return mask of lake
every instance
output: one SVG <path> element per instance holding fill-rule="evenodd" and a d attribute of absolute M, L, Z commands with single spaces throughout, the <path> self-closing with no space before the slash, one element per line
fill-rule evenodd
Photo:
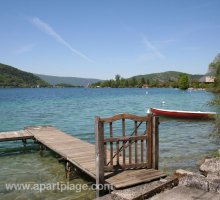
<path fill-rule="evenodd" d="M 213 97 L 212 93 L 204 91 L 183 91 L 176 89 L 122 89 L 100 88 L 95 89 L 81 88 L 47 88 L 43 89 L 39 88 L 33 89 L 0 89 L 0 132 L 23 129 L 25 126 L 38 125 L 52 125 L 65 132 L 94 144 L 94 116 L 106 117 L 121 113 L 130 113 L 138 115 L 145 115 L 147 111 L 150 107 L 169 109 L 205 111 L 216 111 L 216 107 L 207 104 Z M 88 190 L 82 192 L 74 191 L 63 192 L 53 191 L 45 191 L 41 192 L 31 191 L 6 191 L 4 183 L 21 183 L 62 182 L 66 182 L 63 164 L 58 162 L 52 153 L 48 152 L 41 158 L 36 150 L 36 145 L 32 143 L 28 144 L 32 151 L 22 152 L 22 142 L 5 142 L 0 144 L 0 199 L 7 199 L 49 199 L 94 199 L 94 191 Z M 159 129 L 160 161 L 160 169 L 170 173 L 174 170 L 180 168 L 187 169 L 195 171 L 198 170 L 198 162 L 203 157 L 219 147 L 217 138 L 213 135 L 214 125 L 214 121 L 177 120 L 161 118 Z M 71 183 L 83 183 L 87 184 L 90 181 L 75 174 L 75 179 L 71 180 Z M 16 148 L 12 154 L 10 148 Z"/>

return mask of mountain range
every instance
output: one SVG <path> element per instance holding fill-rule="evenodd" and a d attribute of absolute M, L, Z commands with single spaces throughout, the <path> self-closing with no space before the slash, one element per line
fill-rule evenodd
<path fill-rule="evenodd" d="M 23 71 L 11 66 L 3 64 L 0 63 L 0 87 L 50 87 L 54 85 L 64 84 L 71 86 L 86 86 L 90 84 L 102 81 L 104 80 L 90 78 L 69 77 L 51 76 L 47 75 L 35 74 Z M 166 72 L 141 75 L 134 76 L 128 79 L 135 77 L 137 80 L 143 78 L 150 81 L 152 80 L 161 82 L 174 81 L 178 80 L 179 76 L 186 73 L 180 72 L 172 71 L 168 71 Z M 191 80 L 198 80 L 204 75 L 197 75 L 187 74 Z"/>
<path fill-rule="evenodd" d="M 153 81 L 151 80 L 155 81 L 164 82 L 173 81 L 177 81 L 180 75 L 186 74 L 190 79 L 190 80 L 194 80 L 197 81 L 203 76 L 205 75 L 194 74 L 190 74 L 181 72 L 173 71 L 165 71 L 167 72 L 155 73 L 148 74 L 142 75 L 138 75 L 131 77 L 131 78 L 135 77 L 133 78 L 139 79 L 144 78 L 146 80 Z"/>
<path fill-rule="evenodd" d="M 37 76 L 31 73 L 25 72 L 14 67 L 0 63 L 0 87 L 48 87 L 49 85 L 49 84 Z"/>
<path fill-rule="evenodd" d="M 72 77 L 68 77 L 52 76 L 48 75 L 34 74 L 43 80 L 47 82 L 51 85 L 66 84 L 68 84 L 76 86 L 88 86 L 86 85 L 90 84 L 101 81 L 100 79 L 86 78 Z"/>

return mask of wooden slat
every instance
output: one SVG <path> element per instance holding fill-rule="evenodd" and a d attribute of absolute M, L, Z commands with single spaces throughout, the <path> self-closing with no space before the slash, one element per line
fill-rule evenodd
<path fill-rule="evenodd" d="M 96 150 L 96 184 L 99 185 L 103 185 L 104 183 L 104 162 L 105 164 L 104 157 L 104 123 L 100 121 L 100 119 L 101 118 L 97 117 L 95 119 L 95 127 L 96 125 L 95 132 L 95 136 L 96 146 L 95 144 Z M 102 195 L 103 194 L 103 190 L 99 189 L 96 189 L 96 197 L 98 197 Z"/>
<path fill-rule="evenodd" d="M 23 130 L 19 131 L 15 131 L 5 132 L 0 133 L 0 142 L 9 141 L 21 140 L 28 139 L 34 139 L 34 136 L 27 132 Z"/>
<path fill-rule="evenodd" d="M 117 147 L 117 153 L 116 151 L 117 155 L 117 164 L 119 164 L 119 158 L 120 154 L 119 147 L 119 142 L 118 140 L 116 145 Z"/>
<path fill-rule="evenodd" d="M 110 164 L 113 165 L 113 150 L 114 152 L 113 146 L 113 142 L 110 142 Z M 113 136 L 113 133 L 112 122 L 109 123 L 110 134 L 110 138 L 114 137 Z"/>
<path fill-rule="evenodd" d="M 129 114 L 123 113 L 125 114 L 119 114 L 112 117 L 106 118 L 100 118 L 100 122 L 101 121 L 105 123 L 108 123 L 123 119 L 129 119 L 135 121 L 141 122 L 148 121 L 148 116 L 138 116 L 130 114 Z"/>
<path fill-rule="evenodd" d="M 141 170 L 128 170 L 120 173 L 110 178 L 106 179 L 106 182 L 112 185 L 117 189 L 118 189 L 130 186 L 148 182 L 155 179 L 161 178 L 166 176 L 166 174 L 157 170 L 151 169 L 143 169 Z"/>
<path fill-rule="evenodd" d="M 148 142 L 146 139 L 145 143 L 146 155 L 145 153 L 146 157 L 145 160 L 146 158 L 146 162 L 148 162 L 148 151 L 147 153 L 148 149 L 148 146 L 147 148 L 148 144 Z M 146 128 L 146 132 L 147 136 L 146 136 L 148 139 L 148 131 L 151 131 L 147 129 L 149 129 L 149 123 L 151 122 L 146 122 L 145 126 Z"/>
<path fill-rule="evenodd" d="M 159 124 L 159 118 L 158 116 L 154 116 L 153 119 L 153 140 L 152 138 L 153 144 L 153 148 L 152 146 L 153 150 L 152 148 L 153 157 L 152 159 L 153 161 L 152 166 L 154 169 L 158 169 L 159 167 L 159 138 L 158 133 L 159 135 L 158 131 L 159 132 L 158 128 Z"/>
<path fill-rule="evenodd" d="M 144 162 L 144 158 L 143 160 L 144 156 L 144 153 L 143 140 L 141 140 L 141 162 L 142 164 Z"/>
<path fill-rule="evenodd" d="M 115 171 L 117 169 L 121 169 L 125 170 L 130 169 L 136 169 L 147 168 L 148 164 L 146 163 L 136 163 L 134 164 L 128 164 L 117 166 L 104 166 L 104 171 L 107 172 Z"/>
<path fill-rule="evenodd" d="M 115 142 L 119 141 L 124 142 L 130 141 L 145 140 L 147 139 L 146 135 L 136 135 L 138 136 L 123 137 L 119 137 L 105 138 L 104 140 L 105 144 L 107 142 Z M 137 133 L 138 132 L 134 133 L 137 134 Z"/>
<path fill-rule="evenodd" d="M 150 115 L 150 120 L 147 125 L 148 125 L 147 138 L 147 157 L 148 161 L 147 161 L 149 165 L 148 168 L 152 168 L 152 124 L 153 126 L 152 121 L 152 115 Z"/>
<path fill-rule="evenodd" d="M 133 142 L 129 141 L 129 164 L 133 163 L 132 162 L 132 143 Z"/>
<path fill-rule="evenodd" d="M 107 165 L 107 161 L 108 157 L 107 152 L 107 145 L 108 144 L 104 143 L 104 165 Z"/>
<path fill-rule="evenodd" d="M 135 163 L 139 162 L 138 161 L 138 144 L 136 139 L 135 141 Z M 137 121 L 135 121 L 134 124 L 134 135 L 137 136 Z"/>
<path fill-rule="evenodd" d="M 126 137 L 125 132 L 125 120 L 123 117 L 122 122 L 122 136 L 125 137 Z M 126 152 L 125 145 L 125 141 L 123 141 L 123 165 L 125 165 L 125 157 L 126 155 L 125 150 Z"/>

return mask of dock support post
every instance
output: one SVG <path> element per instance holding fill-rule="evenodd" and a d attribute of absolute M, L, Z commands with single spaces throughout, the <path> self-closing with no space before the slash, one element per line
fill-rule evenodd
<path fill-rule="evenodd" d="M 43 156 L 43 153 L 44 147 L 41 143 L 40 146 L 40 152 L 39 150 L 40 156 Z"/>
<path fill-rule="evenodd" d="M 153 116 L 153 137 L 152 139 L 153 143 L 152 147 L 153 145 L 153 157 L 152 155 L 153 159 L 152 159 L 153 161 L 152 166 L 154 169 L 158 169 L 159 167 L 159 133 L 158 135 L 159 131 L 159 117 L 157 116 Z"/>
<path fill-rule="evenodd" d="M 66 175 L 66 180 L 67 178 L 69 182 L 71 174 L 72 169 L 71 171 L 71 166 L 70 161 L 69 163 L 67 160 L 65 169 Z"/>
<path fill-rule="evenodd" d="M 22 139 L 22 142 L 25 149 L 27 143 L 26 139 Z"/>
<path fill-rule="evenodd" d="M 96 197 L 98 197 L 102 196 L 104 192 L 103 188 L 104 182 L 104 123 L 100 121 L 100 119 L 99 117 L 95 117 L 95 145 L 96 155 L 95 153 L 96 159 Z"/>

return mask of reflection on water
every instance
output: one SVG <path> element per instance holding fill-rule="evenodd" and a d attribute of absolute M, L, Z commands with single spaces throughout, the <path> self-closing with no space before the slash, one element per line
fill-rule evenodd
<path fill-rule="evenodd" d="M 78 184 L 89 184 L 88 181 L 83 179 L 75 174 L 73 174 L 74 178 L 68 182 L 65 176 L 65 169 L 64 164 L 58 162 L 56 158 L 48 152 L 44 152 L 44 156 L 42 158 L 36 151 L 31 153 L 22 153 L 14 155 L 8 155 L 0 157 L 1 168 L 0 173 L 0 199 L 9 200 L 17 199 L 21 200 L 30 199 L 52 199 L 66 199 L 64 200 L 73 199 L 78 199 L 76 200 L 85 199 L 93 199 L 95 196 L 95 192 L 89 189 L 80 191 Z M 33 188 L 37 189 L 36 184 L 68 184 L 75 187 L 71 187 L 71 190 L 66 190 L 62 192 L 57 188 L 51 190 L 47 190 L 41 191 L 32 189 L 28 190 L 16 191 L 7 191 L 5 185 L 9 183 L 15 183 L 19 184 L 23 183 L 26 184 L 30 184 Z M 44 188 L 44 186 L 41 187 Z"/>
<path fill-rule="evenodd" d="M 166 119 L 162 120 L 161 119 L 159 135 L 160 134 L 159 142 L 160 148 L 160 167 L 170 172 L 176 169 L 181 168 L 190 170 L 194 171 L 198 171 L 198 167 L 197 164 L 204 156 L 208 155 L 211 150 L 219 148 L 215 137 L 210 137 L 210 135 L 213 131 L 215 121 L 213 121 L 183 120 L 175 120 Z"/>

